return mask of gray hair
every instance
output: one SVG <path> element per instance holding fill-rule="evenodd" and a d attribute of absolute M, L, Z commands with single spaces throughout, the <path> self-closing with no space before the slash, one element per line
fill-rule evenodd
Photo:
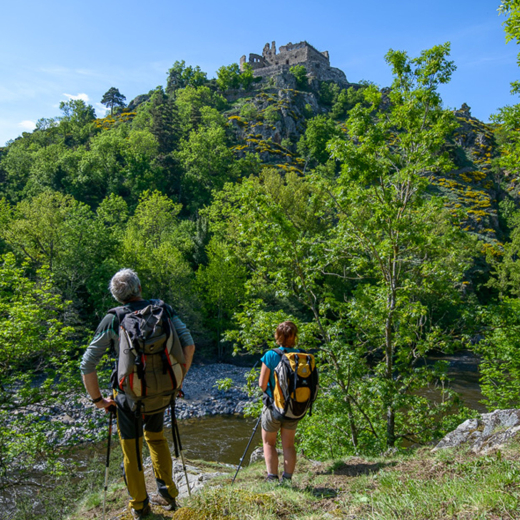
<path fill-rule="evenodd" d="M 140 281 L 136 272 L 131 269 L 125 268 L 117 272 L 112 278 L 109 285 L 109 288 L 112 295 L 118 302 L 125 303 L 129 301 L 133 298 L 141 296 L 140 285 Z"/>

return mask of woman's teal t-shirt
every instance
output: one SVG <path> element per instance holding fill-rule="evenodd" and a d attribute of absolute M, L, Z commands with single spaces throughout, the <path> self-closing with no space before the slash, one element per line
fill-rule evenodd
<path fill-rule="evenodd" d="M 266 392 L 270 397 L 273 397 L 273 390 L 275 386 L 274 370 L 280 361 L 281 357 L 274 349 L 266 352 L 261 359 L 261 362 L 267 366 L 270 370 L 269 380 Z M 291 348 L 278 346 L 278 348 L 285 352 L 297 352 L 301 349 Z"/>

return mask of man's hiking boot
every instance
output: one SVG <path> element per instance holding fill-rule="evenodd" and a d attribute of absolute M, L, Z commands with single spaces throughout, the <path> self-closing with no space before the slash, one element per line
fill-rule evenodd
<path fill-rule="evenodd" d="M 292 487 L 292 478 L 284 476 L 281 477 L 279 484 L 281 486 L 288 487 Z"/>
<path fill-rule="evenodd" d="M 279 478 L 278 475 L 270 474 L 268 474 L 265 480 L 265 482 L 270 483 L 277 483 L 279 482 Z"/>
<path fill-rule="evenodd" d="M 168 511 L 175 511 L 177 508 L 177 506 L 175 498 L 166 498 L 159 494 L 150 494 L 150 502 L 155 505 L 159 505 Z"/>
<path fill-rule="evenodd" d="M 134 519 L 141 519 L 146 517 L 152 513 L 151 507 L 148 504 L 141 509 L 137 510 L 133 508 L 131 510 L 132 515 Z"/>

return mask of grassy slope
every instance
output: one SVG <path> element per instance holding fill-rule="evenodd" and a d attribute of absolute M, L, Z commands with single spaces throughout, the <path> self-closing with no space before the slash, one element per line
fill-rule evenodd
<path fill-rule="evenodd" d="M 259 463 L 241 470 L 234 485 L 229 484 L 234 473 L 228 466 L 218 470 L 227 471 L 229 476 L 215 480 L 203 492 L 181 501 L 182 508 L 174 513 L 155 508 L 150 520 L 249 519 L 282 519 L 315 520 L 327 518 L 357 519 L 441 520 L 452 519 L 477 520 L 520 519 L 520 444 L 513 444 L 501 452 L 485 457 L 475 455 L 463 450 L 445 450 L 435 453 L 422 449 L 384 458 L 367 459 L 359 457 L 321 463 L 299 458 L 293 489 L 264 483 L 264 465 Z M 132 518 L 124 506 L 127 498 L 123 483 L 119 481 L 110 486 L 107 518 L 124 520 Z M 88 496 L 77 512 L 69 520 L 102 518 L 102 494 Z M 215 465 L 195 463 L 209 471 L 215 471 Z M 151 474 L 148 489 L 153 490 Z"/>

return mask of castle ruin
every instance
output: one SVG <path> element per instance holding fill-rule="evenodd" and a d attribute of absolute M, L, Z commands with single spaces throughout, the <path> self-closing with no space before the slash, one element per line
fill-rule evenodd
<path fill-rule="evenodd" d="M 257 77 L 273 76 L 284 72 L 288 72 L 291 67 L 295 65 L 301 65 L 306 68 L 308 76 L 326 81 L 335 81 L 341 83 L 347 83 L 347 79 L 343 71 L 337 68 L 331 67 L 328 50 L 321 52 L 305 41 L 294 44 L 290 43 L 280 47 L 278 54 L 276 48 L 276 44 L 273 40 L 272 45 L 266 44 L 261 55 L 250 53 L 248 63 L 252 67 L 254 76 Z M 240 69 L 243 70 L 246 60 L 245 54 L 240 60 Z"/>

